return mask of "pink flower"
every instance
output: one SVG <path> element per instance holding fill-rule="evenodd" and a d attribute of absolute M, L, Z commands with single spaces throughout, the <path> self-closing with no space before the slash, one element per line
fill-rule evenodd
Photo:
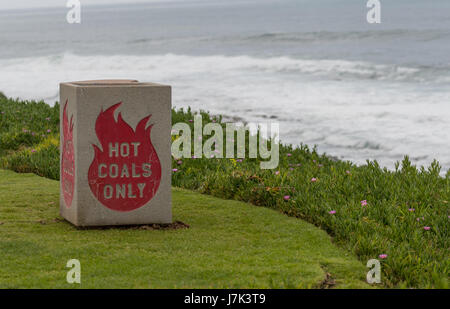
<path fill-rule="evenodd" d="M 286 195 L 282 198 L 286 201 L 288 201 L 290 198 L 290 196 L 288 195 Z"/>
<path fill-rule="evenodd" d="M 236 162 L 243 162 L 243 159 L 236 159 Z"/>
<path fill-rule="evenodd" d="M 275 175 L 279 175 L 280 173 L 280 171 L 276 171 L 275 174 Z"/>
<path fill-rule="evenodd" d="M 363 206 L 369 205 L 368 204 L 367 200 L 362 200 L 361 203 L 362 207 Z"/>
<path fill-rule="evenodd" d="M 178 163 L 176 164 L 181 165 L 182 163 L 182 161 L 180 160 L 176 162 Z"/>
<path fill-rule="evenodd" d="M 191 119 L 189 119 L 189 122 L 193 122 L 193 120 Z"/>
<path fill-rule="evenodd" d="M 291 171 L 295 170 L 291 167 L 291 168 L 288 169 Z"/>
<path fill-rule="evenodd" d="M 32 154 L 33 153 L 37 151 L 34 149 L 31 150 Z"/>
<path fill-rule="evenodd" d="M 47 133 L 50 133 L 52 131 L 49 129 L 48 128 Z"/>
<path fill-rule="evenodd" d="M 49 121 L 50 121 L 50 117 L 47 117 L 46 120 Z"/>
<path fill-rule="evenodd" d="M 316 182 L 318 180 L 316 178 L 312 178 L 311 181 L 312 182 Z"/>
<path fill-rule="evenodd" d="M 291 153 L 287 153 L 287 156 L 290 157 L 293 155 Z"/>
<path fill-rule="evenodd" d="M 381 259 L 386 259 L 388 255 L 386 254 L 380 254 L 379 257 Z"/>
<path fill-rule="evenodd" d="M 410 208 L 408 209 L 410 212 L 414 212 L 416 210 L 414 208 Z"/>
<path fill-rule="evenodd" d="M 334 210 L 330 210 L 332 211 L 327 212 L 332 215 L 336 213 L 336 211 Z"/>
<path fill-rule="evenodd" d="M 179 170 L 175 168 L 171 170 L 173 171 L 171 172 L 177 172 Z"/>
<path fill-rule="evenodd" d="M 423 229 L 427 231 L 431 229 L 429 226 L 424 226 Z"/>
<path fill-rule="evenodd" d="M 347 169 L 346 174 L 350 175 L 352 173 L 348 170 Z"/>

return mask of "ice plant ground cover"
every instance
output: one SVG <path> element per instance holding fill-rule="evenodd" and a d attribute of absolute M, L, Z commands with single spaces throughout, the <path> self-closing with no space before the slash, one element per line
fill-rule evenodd
<path fill-rule="evenodd" d="M 313 225 L 297 219 L 288 217 L 276 211 L 236 201 L 225 200 L 173 187 L 173 203 L 174 219 L 190 225 L 188 229 L 162 230 L 137 228 L 85 229 L 78 230 L 59 216 L 59 182 L 29 174 L 22 174 L 0 169 L 0 278 L 0 288 L 260 288 L 317 288 L 322 287 L 345 288 L 371 288 L 364 280 L 367 269 L 356 257 L 333 244 L 329 235 Z M 81 285 L 66 283 L 67 261 L 74 258 L 81 262 Z"/>
<path fill-rule="evenodd" d="M 303 219 L 327 231 L 337 245 L 357 255 L 361 262 L 366 263 L 369 259 L 378 258 L 381 262 L 382 282 L 385 287 L 406 287 L 447 288 L 450 264 L 449 254 L 450 234 L 450 172 L 441 178 L 439 164 L 435 161 L 430 167 L 417 169 L 406 157 L 393 172 L 383 168 L 373 161 L 361 166 L 322 155 L 305 145 L 298 146 L 280 145 L 280 166 L 274 170 L 261 170 L 258 159 L 222 159 L 200 158 L 173 160 L 172 181 L 174 186 L 189 189 L 227 199 L 233 199 L 271 208 L 291 216 Z M 30 102 L 0 98 L 0 167 L 20 172 L 31 172 L 53 179 L 59 178 L 59 106 L 50 107 L 44 103 Z M 172 122 L 192 123 L 194 115 L 191 111 L 173 110 Z M 221 117 L 214 117 L 201 111 L 204 123 L 211 121 L 222 123 Z"/>

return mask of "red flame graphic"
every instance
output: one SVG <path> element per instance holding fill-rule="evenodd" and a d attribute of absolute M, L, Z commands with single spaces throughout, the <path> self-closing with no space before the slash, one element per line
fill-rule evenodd
<path fill-rule="evenodd" d="M 124 120 L 119 112 L 116 123 L 113 112 L 123 103 L 120 102 L 101 112 L 97 118 L 95 126 L 96 133 L 101 145 L 101 149 L 93 144 L 95 156 L 88 173 L 89 184 L 92 192 L 103 205 L 113 210 L 120 211 L 130 211 L 141 207 L 153 198 L 159 188 L 161 176 L 161 167 L 160 162 L 151 140 L 151 131 L 152 125 L 146 128 L 150 115 L 140 120 L 135 131 Z"/>
<path fill-rule="evenodd" d="M 61 165 L 61 177 L 63 194 L 65 203 L 67 207 L 70 207 L 72 202 L 74 193 L 75 177 L 75 163 L 74 156 L 73 133 L 73 116 L 71 116 L 69 125 L 67 111 L 67 107 L 68 101 L 66 100 L 63 113 L 63 145 Z"/>

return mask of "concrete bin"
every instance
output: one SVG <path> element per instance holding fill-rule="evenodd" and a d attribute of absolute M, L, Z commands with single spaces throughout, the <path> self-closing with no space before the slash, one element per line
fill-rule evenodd
<path fill-rule="evenodd" d="M 61 146 L 60 197 L 60 214 L 67 220 L 77 226 L 92 226 L 172 223 L 171 202 L 171 86 L 150 83 L 143 83 L 133 80 L 99 80 L 60 83 L 60 142 Z"/>

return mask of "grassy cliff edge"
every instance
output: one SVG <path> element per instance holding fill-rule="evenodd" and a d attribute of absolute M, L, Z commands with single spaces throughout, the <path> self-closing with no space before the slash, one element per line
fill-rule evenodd
<path fill-rule="evenodd" d="M 375 162 L 370 162 L 360 167 L 349 162 L 336 160 L 326 155 L 321 155 L 304 144 L 298 146 L 280 145 L 280 166 L 275 170 L 261 170 L 259 166 L 260 159 L 190 159 L 174 160 L 173 185 L 226 199 L 238 200 L 275 209 L 290 216 L 303 219 L 327 231 L 338 245 L 357 255 L 363 263 L 372 258 L 378 258 L 382 261 L 383 284 L 388 287 L 448 287 L 449 266 L 450 172 L 444 177 L 439 176 L 441 169 L 437 161 L 427 168 L 415 168 L 407 157 L 391 171 L 381 167 Z M 52 179 L 59 179 L 59 104 L 51 107 L 42 102 L 28 102 L 0 97 L 0 167 L 20 172 L 30 172 Z M 195 115 L 189 110 L 173 110 L 172 123 L 182 122 L 189 123 Z M 221 118 L 201 112 L 204 124 L 211 121 L 222 123 Z"/>

